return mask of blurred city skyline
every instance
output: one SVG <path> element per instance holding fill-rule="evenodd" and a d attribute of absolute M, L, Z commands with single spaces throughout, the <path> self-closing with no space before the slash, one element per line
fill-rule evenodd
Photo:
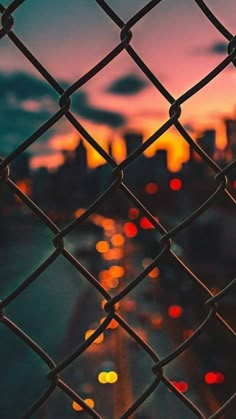
<path fill-rule="evenodd" d="M 24 2 L 14 13 L 15 20 L 14 31 L 49 72 L 66 88 L 90 69 L 118 44 L 120 30 L 105 14 L 96 2 L 71 1 L 69 6 L 60 0 L 53 4 L 43 1 L 31 4 Z M 174 97 L 178 97 L 201 79 L 227 56 L 227 42 L 209 22 L 194 2 L 176 1 L 170 0 L 159 4 L 132 29 L 133 37 L 131 43 L 143 60 Z M 72 110 L 80 122 L 102 147 L 108 150 L 108 143 L 113 142 L 113 154 L 119 163 L 125 156 L 125 148 L 122 139 L 125 132 L 132 131 L 141 132 L 145 140 L 157 130 L 168 118 L 169 104 L 151 84 L 124 50 L 120 55 L 72 96 Z M 0 84 L 4 93 L 1 100 L 2 119 L 1 123 L 3 143 L 0 152 L 5 156 L 21 143 L 58 110 L 58 97 L 47 83 L 11 42 L 6 36 L 1 43 Z M 202 90 L 182 105 L 183 112 L 180 120 L 194 138 L 207 128 L 216 129 L 216 146 L 222 150 L 226 145 L 226 136 L 222 121 L 227 117 L 233 117 L 235 105 L 232 90 L 236 83 L 234 68 L 232 64 Z M 76 147 L 79 135 L 64 117 L 43 137 L 30 147 L 32 169 L 44 166 L 52 168 L 63 163 L 63 150 L 71 150 Z M 152 156 L 158 148 L 168 150 L 169 158 L 168 165 L 170 170 L 178 171 L 189 156 L 188 146 L 175 129 L 171 129 L 159 139 L 146 152 L 146 156 Z M 207 3 L 227 28 L 232 32 L 236 13 L 233 0 L 228 0 L 226 5 L 212 0 Z M 125 22 L 147 3 L 145 1 L 112 1 L 108 3 Z M 88 166 L 93 168 L 105 161 L 85 142 L 88 151 Z M 41 31 L 41 21 L 50 16 L 50 24 Z M 4 2 L 4 6 L 8 6 L 9 2 Z"/>

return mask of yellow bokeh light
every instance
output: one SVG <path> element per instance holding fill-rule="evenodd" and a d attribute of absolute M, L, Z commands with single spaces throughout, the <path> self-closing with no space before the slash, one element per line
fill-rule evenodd
<path fill-rule="evenodd" d="M 104 339 L 104 335 L 102 332 L 94 341 L 93 343 L 98 344 L 102 343 Z M 85 336 L 85 340 L 87 340 L 95 331 L 94 329 L 90 329 L 86 331 Z"/>
<path fill-rule="evenodd" d="M 115 246 L 120 247 L 118 246 L 123 246 L 125 242 L 125 240 L 124 235 L 116 233 L 118 234 L 114 234 L 111 238 L 111 244 L 112 242 L 113 246 Z"/>
<path fill-rule="evenodd" d="M 118 379 L 118 375 L 115 371 L 111 371 L 107 373 L 106 374 L 106 381 L 111 384 L 115 383 L 115 381 L 116 383 Z"/>
<path fill-rule="evenodd" d="M 116 265 L 114 265 L 110 267 L 109 270 L 110 275 L 113 277 L 121 278 L 124 274 L 124 268 L 122 266 Z"/>
<path fill-rule="evenodd" d="M 96 243 L 96 250 L 100 253 L 105 253 L 109 251 L 109 243 L 106 241 L 100 241 Z"/>
<path fill-rule="evenodd" d="M 98 376 L 98 380 L 101 384 L 105 384 L 107 383 L 107 379 L 106 377 L 107 373 L 106 372 L 102 372 L 101 373 L 100 372 Z"/>

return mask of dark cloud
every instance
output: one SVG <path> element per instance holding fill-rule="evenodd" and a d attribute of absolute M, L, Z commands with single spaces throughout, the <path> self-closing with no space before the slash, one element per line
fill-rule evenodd
<path fill-rule="evenodd" d="M 223 42 L 216 42 L 211 45 L 208 50 L 209 53 L 221 55 L 225 55 L 227 53 L 227 49 L 228 45 L 227 43 L 222 41 Z"/>
<path fill-rule="evenodd" d="M 58 102 L 59 96 L 46 81 L 37 78 L 32 75 L 26 73 L 18 72 L 7 74 L 0 72 L 0 149 L 0 154 L 6 155 L 23 142 L 29 137 L 59 109 Z M 122 126 L 125 122 L 125 118 L 122 114 L 90 106 L 87 98 L 87 94 L 83 91 L 79 91 L 72 95 L 72 110 L 85 119 L 92 121 L 98 124 L 105 124 L 114 128 Z M 36 141 L 38 143 L 47 146 L 47 140 L 59 130 L 60 123 L 55 125 Z M 34 153 L 34 147 L 29 147 L 29 153 Z M 64 90 L 69 86 L 65 83 L 62 83 Z"/>
<path fill-rule="evenodd" d="M 0 83 L 1 99 L 11 96 L 15 97 L 18 100 L 24 100 L 28 99 L 37 100 L 41 99 L 45 97 L 56 97 L 57 95 L 49 84 L 45 81 L 37 78 L 29 74 L 20 72 L 10 74 L 0 73 Z"/>
<path fill-rule="evenodd" d="M 214 42 L 208 46 L 203 48 L 198 48 L 193 51 L 195 55 L 196 54 L 200 54 L 215 55 L 226 55 L 227 53 L 227 49 L 228 45 L 227 42 L 221 41 L 218 41 Z"/>
<path fill-rule="evenodd" d="M 72 96 L 72 110 L 80 116 L 87 120 L 89 120 L 98 124 L 105 124 L 113 128 L 117 128 L 122 126 L 126 123 L 126 118 L 120 113 L 98 108 L 92 106 L 88 103 L 86 94 L 81 91 Z"/>
<path fill-rule="evenodd" d="M 148 84 L 147 82 L 134 74 L 129 74 L 119 79 L 114 81 L 108 88 L 107 91 L 114 94 L 119 95 L 134 95 L 138 93 L 145 88 Z"/>

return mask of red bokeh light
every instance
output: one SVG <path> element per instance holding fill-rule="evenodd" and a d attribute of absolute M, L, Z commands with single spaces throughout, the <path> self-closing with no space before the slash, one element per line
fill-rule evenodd
<path fill-rule="evenodd" d="M 151 182 L 147 184 L 145 189 L 147 193 L 148 194 L 153 195 L 157 193 L 158 189 L 158 185 L 154 182 Z"/>
<path fill-rule="evenodd" d="M 133 207 L 129 209 L 128 214 L 129 219 L 134 220 L 132 219 L 136 219 L 139 215 L 139 210 L 137 208 Z"/>
<path fill-rule="evenodd" d="M 183 331 L 183 337 L 185 340 L 192 336 L 194 332 L 192 329 L 187 329 Z"/>
<path fill-rule="evenodd" d="M 188 383 L 184 381 L 176 382 L 177 381 L 172 381 L 172 383 L 180 392 L 184 393 L 188 391 Z"/>
<path fill-rule="evenodd" d="M 207 372 L 209 373 L 205 374 L 205 381 L 206 383 L 211 385 L 212 384 L 216 383 L 217 375 L 213 372 Z"/>
<path fill-rule="evenodd" d="M 174 318 L 178 318 L 182 316 L 183 312 L 183 310 L 181 306 L 177 305 L 173 305 L 169 307 L 168 312 L 169 317 Z"/>
<path fill-rule="evenodd" d="M 221 384 L 223 383 L 225 378 L 223 373 L 221 373 L 217 372 L 216 375 L 215 383 L 217 384 Z"/>
<path fill-rule="evenodd" d="M 128 223 L 125 223 L 124 227 L 124 231 L 127 237 L 132 238 L 136 236 L 138 231 L 136 226 L 135 224 L 131 222 L 126 222 Z"/>
<path fill-rule="evenodd" d="M 236 180 L 234 180 L 233 183 L 233 188 L 236 189 Z"/>
<path fill-rule="evenodd" d="M 143 229 L 147 229 L 154 228 L 153 224 L 149 221 L 147 217 L 142 217 L 140 220 L 140 225 Z"/>
<path fill-rule="evenodd" d="M 169 185 L 171 190 L 176 191 L 180 190 L 182 186 L 182 181 L 178 178 L 173 178 L 172 180 L 171 178 Z"/>

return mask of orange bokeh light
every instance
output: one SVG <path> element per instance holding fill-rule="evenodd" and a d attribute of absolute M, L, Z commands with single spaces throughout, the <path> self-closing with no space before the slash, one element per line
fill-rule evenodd
<path fill-rule="evenodd" d="M 107 327 L 107 329 L 116 329 L 119 325 L 119 323 L 114 319 L 113 318 Z"/>
<path fill-rule="evenodd" d="M 124 274 L 124 268 L 122 266 L 116 265 L 114 265 L 109 268 L 109 274 L 113 277 L 121 278 Z"/>
<path fill-rule="evenodd" d="M 154 279 L 158 277 L 160 273 L 159 269 L 156 267 L 147 275 L 151 278 Z"/>
<path fill-rule="evenodd" d="M 103 299 L 101 303 L 101 307 L 103 310 L 105 306 L 108 301 L 104 299 L 104 301 Z M 116 311 L 119 307 L 120 305 L 120 304 L 118 301 L 117 303 L 115 303 L 114 307 Z"/>
<path fill-rule="evenodd" d="M 109 251 L 109 243 L 105 241 L 100 241 L 96 243 L 96 250 L 100 253 L 105 253 Z"/>
<path fill-rule="evenodd" d="M 104 338 L 104 334 L 102 332 L 94 341 L 93 343 L 97 344 L 101 344 L 103 342 Z M 90 329 L 86 331 L 85 336 L 85 340 L 86 340 L 91 336 L 92 336 L 95 331 L 94 329 Z"/>
<path fill-rule="evenodd" d="M 76 411 L 82 411 L 83 409 L 83 407 L 76 402 L 74 401 L 72 404 L 73 409 Z"/>
<path fill-rule="evenodd" d="M 113 248 L 108 251 L 104 253 L 103 252 L 103 256 L 104 260 L 119 260 L 123 257 L 124 253 L 122 248 Z"/>
<path fill-rule="evenodd" d="M 111 242 L 113 245 L 114 246 L 123 246 L 125 242 L 125 239 L 123 235 L 118 233 L 116 234 L 114 234 L 111 238 Z"/>

